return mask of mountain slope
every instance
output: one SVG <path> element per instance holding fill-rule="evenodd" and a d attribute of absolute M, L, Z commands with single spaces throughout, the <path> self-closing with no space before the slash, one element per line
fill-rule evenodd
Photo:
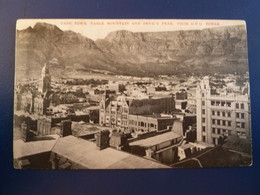
<path fill-rule="evenodd" d="M 56 75 L 65 75 L 73 71 L 81 72 L 92 70 L 104 70 L 119 74 L 146 76 L 146 75 L 195 73 L 196 74 L 209 74 L 219 72 L 235 72 L 242 73 L 248 70 L 247 59 L 247 52 L 246 31 L 245 26 L 237 26 L 223 27 L 200 30 L 163 32 L 132 32 L 123 30 L 109 33 L 105 39 L 101 39 L 94 41 L 72 31 L 62 31 L 57 26 L 44 23 L 38 23 L 32 28 L 28 28 L 17 32 L 16 69 L 19 76 L 25 75 L 31 77 L 38 77 L 42 67 L 45 62 L 51 61 L 52 73 Z"/>

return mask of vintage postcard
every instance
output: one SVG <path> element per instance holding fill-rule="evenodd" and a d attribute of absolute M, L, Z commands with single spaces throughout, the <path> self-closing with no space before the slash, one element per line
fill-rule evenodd
<path fill-rule="evenodd" d="M 240 20 L 227 20 L 121 19 L 22 19 L 17 21 L 15 83 L 14 96 L 14 123 L 13 152 L 14 168 L 19 169 L 142 169 L 167 168 L 196 168 L 250 166 L 252 162 L 252 150 L 250 96 L 246 23 Z"/>

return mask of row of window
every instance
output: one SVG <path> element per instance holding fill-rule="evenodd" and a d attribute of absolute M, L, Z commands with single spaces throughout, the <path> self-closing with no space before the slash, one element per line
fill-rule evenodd
<path fill-rule="evenodd" d="M 211 101 L 211 106 L 219 106 L 224 107 L 228 106 L 226 107 L 231 107 L 231 102 L 227 101 Z M 244 109 L 244 103 L 237 103 L 235 104 L 236 108 L 237 109 Z M 205 101 L 202 101 L 202 105 L 205 105 Z"/>
<path fill-rule="evenodd" d="M 212 128 L 212 132 L 213 134 L 217 134 L 221 135 L 222 134 L 226 134 L 226 132 L 229 136 L 230 135 L 232 134 L 232 130 L 220 129 L 216 128 Z"/>
<path fill-rule="evenodd" d="M 231 117 L 231 112 L 221 111 L 223 112 L 219 111 L 214 111 L 213 109 L 212 114 L 212 116 L 218 116 L 227 117 Z"/>
<path fill-rule="evenodd" d="M 230 107 L 231 107 L 231 102 L 229 101 L 211 101 L 211 106 L 216 106 L 227 107 L 225 106 Z"/>
<path fill-rule="evenodd" d="M 122 114 L 122 118 L 125 119 L 129 118 L 128 117 L 128 115 L 126 114 Z M 116 115 L 116 112 L 115 111 L 111 111 L 111 115 Z M 106 111 L 106 114 L 109 115 L 109 111 Z M 120 113 L 117 113 L 117 115 L 120 115 Z"/>
<path fill-rule="evenodd" d="M 218 135 L 223 134 L 229 133 L 227 134 L 229 135 L 231 135 L 232 131 L 232 130 L 221 129 L 217 128 L 212 128 L 212 133 L 215 134 L 220 134 Z M 204 126 L 202 126 L 202 131 L 205 132 L 206 132 L 206 127 Z"/>
<path fill-rule="evenodd" d="M 151 123 L 147 123 L 138 121 L 130 120 L 129 121 L 129 125 L 133 125 L 137 126 L 146 127 L 155 128 L 156 130 L 157 126 L 158 125 Z"/>
<path fill-rule="evenodd" d="M 229 126 L 229 128 L 232 124 L 232 122 L 230 121 L 222 120 L 212 119 L 212 124 L 216 125 Z"/>
<path fill-rule="evenodd" d="M 214 125 L 229 126 L 229 128 L 232 124 L 232 122 L 230 121 L 222 120 L 212 119 L 212 124 Z M 239 128 L 245 128 L 245 122 L 236 122 L 236 127 Z M 205 123 L 205 118 L 202 118 L 202 122 L 204 121 Z"/>

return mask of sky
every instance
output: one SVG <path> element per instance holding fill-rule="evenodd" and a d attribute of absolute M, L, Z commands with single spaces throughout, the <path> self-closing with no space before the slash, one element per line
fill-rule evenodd
<path fill-rule="evenodd" d="M 238 25 L 245 25 L 245 21 L 239 20 L 186 20 L 164 19 L 18 19 L 16 27 L 18 30 L 22 30 L 28 28 L 29 26 L 33 27 L 37 22 L 43 22 L 56 25 L 58 27 L 62 30 L 71 30 L 75 32 L 79 33 L 93 40 L 102 39 L 106 37 L 109 32 L 120 30 L 128 30 L 134 32 L 152 32 L 165 31 L 188 30 L 193 30 L 216 27 Z"/>

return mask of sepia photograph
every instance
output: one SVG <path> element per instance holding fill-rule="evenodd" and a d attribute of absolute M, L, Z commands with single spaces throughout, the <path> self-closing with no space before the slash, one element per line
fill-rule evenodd
<path fill-rule="evenodd" d="M 194 20 L 160 19 L 19 19 L 16 26 L 15 69 L 13 149 L 13 168 L 18 169 L 77 170 L 82 169 L 148 169 L 238 167 L 252 166 L 252 149 L 250 93 L 246 22 L 241 20 Z"/>

